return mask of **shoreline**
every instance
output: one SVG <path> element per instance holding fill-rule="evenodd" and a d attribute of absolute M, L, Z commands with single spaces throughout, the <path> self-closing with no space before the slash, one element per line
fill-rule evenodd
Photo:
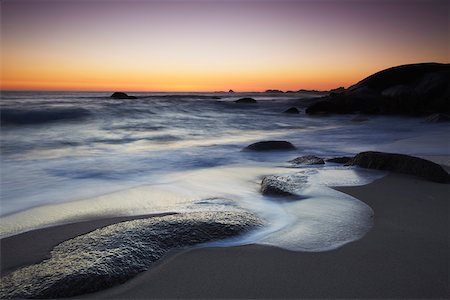
<path fill-rule="evenodd" d="M 448 259 L 448 242 L 445 233 L 448 226 L 448 202 L 445 195 L 450 195 L 449 185 L 428 182 L 412 176 L 391 173 L 367 185 L 333 188 L 352 196 L 369 205 L 375 211 L 375 225 L 363 238 L 334 250 L 323 252 L 296 252 L 274 247 L 255 244 L 235 247 L 174 249 L 153 264 L 149 270 L 122 284 L 96 293 L 81 295 L 74 298 L 226 298 L 437 298 L 449 297 L 448 272 L 445 263 Z M 108 225 L 130 220 L 173 214 L 164 213 L 138 216 L 106 218 L 42 228 L 1 239 L 1 272 L 2 276 L 22 266 L 38 263 L 48 257 L 52 248 L 63 241 Z"/>

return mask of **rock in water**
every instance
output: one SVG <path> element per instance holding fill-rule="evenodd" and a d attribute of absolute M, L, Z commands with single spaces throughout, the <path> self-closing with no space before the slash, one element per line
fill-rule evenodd
<path fill-rule="evenodd" d="M 250 145 L 243 149 L 245 150 L 258 151 L 265 151 L 282 150 L 287 151 L 296 149 L 296 147 L 289 142 L 285 141 L 260 141 L 262 142 L 257 142 Z"/>
<path fill-rule="evenodd" d="M 231 89 L 227 92 L 232 93 L 233 93 L 235 92 Z"/>
<path fill-rule="evenodd" d="M 288 176 L 279 176 L 275 175 L 265 176 L 262 181 L 260 190 L 263 195 L 282 196 L 291 196 L 297 194 L 297 192 L 306 186 L 307 180 L 307 176 L 295 174 Z"/>
<path fill-rule="evenodd" d="M 326 162 L 330 162 L 334 163 L 345 164 L 349 163 L 352 159 L 352 157 L 334 157 L 336 158 L 331 158 L 326 160 Z"/>
<path fill-rule="evenodd" d="M 384 170 L 418 176 L 434 182 L 445 183 L 450 182 L 450 175 L 439 165 L 433 162 L 423 159 L 407 155 L 369 151 L 360 153 L 354 157 L 350 163 L 350 165 L 356 165 L 365 168 Z"/>
<path fill-rule="evenodd" d="M 258 102 L 255 99 L 246 97 L 247 98 L 242 98 L 235 101 L 235 103 L 244 103 L 253 104 Z"/>
<path fill-rule="evenodd" d="M 284 113 L 295 114 L 299 114 L 299 110 L 295 107 L 292 107 L 284 111 Z"/>
<path fill-rule="evenodd" d="M 262 221 L 254 215 L 241 210 L 232 210 L 228 211 L 214 211 L 187 213 L 129 221 L 111 225 L 61 243 L 52 250 L 50 258 L 40 263 L 19 269 L 3 277 L 0 284 L 0 298 L 48 298 L 69 297 L 101 290 L 124 282 L 139 273 L 148 269 L 151 264 L 160 258 L 169 250 L 239 235 L 250 230 L 262 225 Z"/>
<path fill-rule="evenodd" d="M 116 99 L 136 99 L 136 97 L 134 96 L 130 96 L 123 92 L 115 92 L 109 97 Z"/>
<path fill-rule="evenodd" d="M 316 156 L 310 155 L 306 155 L 308 156 L 301 156 L 289 161 L 291 163 L 297 165 L 308 165 L 325 164 L 325 163 L 323 159 Z"/>

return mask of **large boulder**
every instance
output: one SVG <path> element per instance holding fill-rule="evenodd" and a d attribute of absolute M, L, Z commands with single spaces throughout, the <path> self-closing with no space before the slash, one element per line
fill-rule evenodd
<path fill-rule="evenodd" d="M 322 158 L 312 155 L 308 155 L 304 156 L 301 156 L 289 161 L 291 163 L 295 165 L 310 165 L 325 164 L 324 160 Z"/>
<path fill-rule="evenodd" d="M 402 154 L 385 153 L 381 152 L 368 151 L 360 153 L 354 157 L 350 163 L 350 165 L 356 165 L 365 168 L 390 171 L 418 176 L 431 181 L 441 183 L 445 183 L 450 182 L 450 175 L 439 165 L 433 162 L 420 158 Z"/>
<path fill-rule="evenodd" d="M 312 104 L 306 109 L 306 113 L 310 114 L 325 113 L 352 113 L 359 112 L 371 114 L 397 114 L 420 115 L 435 113 L 450 113 L 450 64 L 428 63 L 417 64 L 403 65 L 387 69 L 374 74 L 364 79 L 346 90 L 339 93 L 333 93 Z"/>
<path fill-rule="evenodd" d="M 276 151 L 285 150 L 283 151 L 295 150 L 296 148 L 294 145 L 289 142 L 285 141 L 260 141 L 262 142 L 257 142 L 250 145 L 245 148 L 244 149 L 244 150 L 257 151 L 269 151 L 278 150 Z"/>
<path fill-rule="evenodd" d="M 255 99 L 247 97 L 243 98 L 241 98 L 235 101 L 235 103 L 239 103 L 250 104 L 258 103 L 257 102 Z"/>
<path fill-rule="evenodd" d="M 136 99 L 136 97 L 134 96 L 130 96 L 123 92 L 115 92 L 109 97 L 116 99 Z"/>
<path fill-rule="evenodd" d="M 121 284 L 140 273 L 146 271 L 159 259 L 165 255 L 168 251 L 198 244 L 237 236 L 263 226 L 263 221 L 253 214 L 242 210 L 235 209 L 227 211 L 208 211 L 174 214 L 174 215 L 135 220 L 114 224 L 68 240 L 56 246 L 50 253 L 51 257 L 37 264 L 25 267 L 3 276 L 0 285 L 0 295 L 1 299 L 10 298 L 35 298 L 39 299 L 48 298 L 65 298 L 93 292 Z"/>

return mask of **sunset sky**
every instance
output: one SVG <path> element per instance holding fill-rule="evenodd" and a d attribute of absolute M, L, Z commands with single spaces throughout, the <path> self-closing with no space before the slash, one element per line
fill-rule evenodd
<path fill-rule="evenodd" d="M 372 73 L 391 66 L 420 62 L 449 62 L 449 1 L 369 1 L 186 1 L 79 1 L 2 0 L 1 5 L 1 89 L 6 90 L 78 90 L 169 91 L 215 91 L 233 89 L 237 91 L 257 91 L 271 88 L 284 90 L 313 89 L 328 89 L 352 84 Z"/>

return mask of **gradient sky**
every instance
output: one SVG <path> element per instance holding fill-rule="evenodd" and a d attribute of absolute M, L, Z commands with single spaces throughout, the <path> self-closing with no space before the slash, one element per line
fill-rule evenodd
<path fill-rule="evenodd" d="M 127 1 L 46 0 L 2 0 L 1 8 L 1 89 L 6 90 L 95 90 L 155 91 L 213 91 L 233 89 L 237 91 L 256 91 L 272 88 L 285 90 L 310 89 L 326 89 L 350 85 L 379 70 L 396 65 L 420 62 L 449 62 L 449 1 L 415 0 L 372 1 L 368 0 L 350 1 Z"/>

